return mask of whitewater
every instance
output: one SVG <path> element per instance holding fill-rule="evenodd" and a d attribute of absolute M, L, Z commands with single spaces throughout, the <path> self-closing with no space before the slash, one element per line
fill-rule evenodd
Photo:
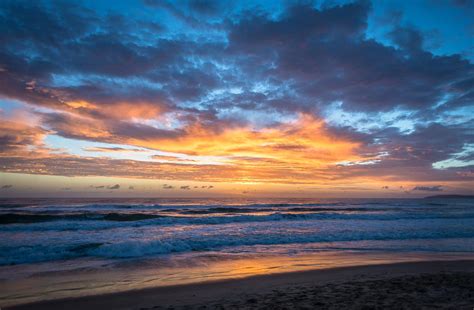
<path fill-rule="evenodd" d="M 0 265 L 30 264 L 82 258 L 133 259 L 148 258 L 159 255 L 172 255 L 176 253 L 216 251 L 222 253 L 272 252 L 276 249 L 294 255 L 303 252 L 331 250 L 388 251 L 474 252 L 474 200 L 464 199 L 374 199 L 276 200 L 194 199 L 110 200 L 77 200 L 3 200 L 0 209 Z"/>
<path fill-rule="evenodd" d="M 254 275 L 346 266 L 426 260 L 474 259 L 474 199 L 225 199 L 0 199 L 0 305 L 4 306 L 41 300 L 107 293 L 152 287 L 245 277 Z"/>

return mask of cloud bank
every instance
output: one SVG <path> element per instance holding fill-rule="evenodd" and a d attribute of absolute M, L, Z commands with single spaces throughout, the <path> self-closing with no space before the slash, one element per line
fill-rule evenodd
<path fill-rule="evenodd" d="M 142 5 L 156 14 L 156 18 L 114 11 L 105 12 L 96 7 L 79 3 L 35 1 L 3 1 L 0 5 L 0 97 L 2 105 L 0 128 L 0 172 L 72 176 L 105 176 L 227 182 L 320 183 L 336 184 L 342 180 L 372 180 L 380 190 L 382 182 L 407 180 L 413 182 L 466 183 L 473 182 L 474 126 L 474 64 L 462 53 L 438 54 L 426 47 L 431 38 L 424 32 L 398 20 L 390 24 L 382 37 L 373 37 L 370 26 L 377 3 L 360 1 L 339 5 L 292 4 L 280 3 L 277 10 L 263 2 L 251 7 L 196 1 L 184 2 L 180 6 L 166 2 L 145 1 Z M 92 144 L 81 151 L 66 150 L 48 141 L 52 137 Z M 414 187 L 414 191 L 441 191 L 441 187 L 428 184 Z M 119 154 L 153 152 L 140 160 Z M 106 188 L 119 189 L 117 184 Z M 165 184 L 162 189 L 174 188 Z"/>

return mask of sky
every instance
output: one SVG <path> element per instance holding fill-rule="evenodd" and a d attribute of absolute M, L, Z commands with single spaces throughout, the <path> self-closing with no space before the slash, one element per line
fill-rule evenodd
<path fill-rule="evenodd" d="M 420 197 L 437 194 L 474 194 L 474 18 L 474 0 L 367 1 L 221 1 L 202 0 L 34 1 L 0 1 L 0 197 L 364 197 Z"/>

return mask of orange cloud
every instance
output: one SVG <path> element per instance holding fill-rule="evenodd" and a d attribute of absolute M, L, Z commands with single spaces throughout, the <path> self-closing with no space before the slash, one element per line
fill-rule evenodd
<path fill-rule="evenodd" d="M 0 156 L 24 156 L 27 154 L 34 152 L 37 154 L 44 154 L 47 150 L 42 141 L 49 132 L 46 130 L 36 126 L 36 120 L 29 115 L 25 114 L 16 114 L 12 117 L 8 118 L 0 114 Z"/>
<path fill-rule="evenodd" d="M 195 163 L 196 161 L 192 159 L 189 159 L 176 156 L 157 155 L 153 155 L 152 158 L 159 161 L 168 162 L 190 163 Z"/>
<path fill-rule="evenodd" d="M 333 167 L 341 160 L 360 160 L 361 158 L 357 153 L 360 143 L 332 135 L 322 121 L 309 115 L 301 115 L 295 121 L 272 127 L 256 130 L 248 126 L 225 128 L 218 131 L 214 127 L 209 128 L 200 123 L 194 122 L 178 130 L 174 138 L 160 135 L 155 135 L 153 131 L 142 138 L 138 133 L 134 137 L 117 135 L 117 122 L 102 122 L 86 117 L 75 117 L 70 114 L 59 114 L 55 116 L 54 130 L 70 138 L 83 139 L 137 146 L 183 155 L 172 156 L 156 155 L 151 158 L 146 177 L 153 177 L 152 170 L 157 176 L 171 179 L 180 178 L 193 180 L 214 181 L 297 183 L 326 179 L 331 176 L 325 174 L 329 168 Z M 37 126 L 33 133 L 38 133 L 34 140 L 24 141 L 25 145 L 39 143 L 47 132 Z M 54 153 L 50 157 L 65 162 L 83 162 L 75 156 L 63 156 L 59 158 Z M 44 166 L 22 164 L 29 172 L 38 169 L 44 171 L 50 170 L 45 162 Z M 93 174 L 97 166 L 90 169 L 82 170 Z M 101 172 L 108 175 L 117 169 L 113 169 Z M 96 149 L 96 151 L 110 151 L 118 149 Z M 137 166 L 133 161 L 128 161 L 126 165 Z M 161 161 L 160 165 L 152 164 L 153 160 Z M 77 170 L 65 169 L 70 173 Z M 51 171 L 51 174 L 63 172 Z M 139 173 L 136 177 L 145 177 Z M 121 127 L 125 122 L 118 122 Z M 21 131 L 15 128 L 16 134 Z M 135 173 L 134 168 L 129 173 Z M 155 171 L 159 166 L 160 172 Z M 15 169 L 21 168 L 17 164 Z"/>
<path fill-rule="evenodd" d="M 98 104 L 82 100 L 76 101 L 65 101 L 66 111 L 71 113 L 85 116 L 102 117 L 109 119 L 125 120 L 130 119 L 142 119 L 147 120 L 156 118 L 163 114 L 166 110 L 165 105 L 160 103 L 142 102 L 115 102 L 112 104 Z"/>
<path fill-rule="evenodd" d="M 165 136 L 129 137 L 122 137 L 121 143 L 174 153 L 187 155 L 184 160 L 180 157 L 156 155 L 152 159 L 178 164 L 186 164 L 186 167 L 173 167 L 175 175 L 179 169 L 188 169 L 187 173 L 193 172 L 201 180 L 249 182 L 311 182 L 333 178 L 333 173 L 327 174 L 328 169 L 332 169 L 341 161 L 356 161 L 368 160 L 357 153 L 360 146 L 359 142 L 336 136 L 329 131 L 323 121 L 310 115 L 301 114 L 296 120 L 276 126 L 257 130 L 247 126 L 223 128 L 219 131 L 197 122 L 192 123 L 179 130 L 179 134 L 171 138 Z M 98 128 L 93 129 L 89 126 L 78 126 L 77 121 L 71 129 L 89 136 L 88 130 L 96 137 L 95 133 Z M 108 141 L 117 141 L 105 127 L 101 132 Z M 188 166 L 194 164 L 200 164 L 195 171 Z M 211 165 L 203 168 L 203 163 Z M 216 170 L 212 165 L 220 165 Z"/>
<path fill-rule="evenodd" d="M 429 180 L 445 186 L 446 182 L 438 180 L 457 181 L 460 176 L 452 177 L 449 171 L 436 171 L 437 175 L 423 168 L 413 169 L 400 173 L 389 166 L 354 165 L 342 165 L 341 162 L 358 163 L 377 159 L 377 152 L 364 156 L 366 149 L 361 142 L 333 133 L 322 120 L 303 113 L 294 121 L 257 130 L 249 126 L 220 127 L 215 124 L 206 128 L 203 123 L 192 122 L 171 133 L 161 131 L 149 126 L 140 127 L 132 122 L 98 121 L 88 117 L 79 117 L 64 113 L 54 115 L 54 130 L 67 137 L 117 143 L 123 145 L 145 147 L 150 152 L 157 150 L 172 153 L 177 155 L 154 155 L 147 161 L 85 157 L 62 153 L 45 148 L 42 141 L 45 136 L 54 132 L 43 129 L 38 125 L 30 126 L 25 119 L 4 119 L 0 126 L 1 139 L 9 142 L 0 157 L 0 172 L 72 176 L 100 176 L 183 181 L 220 182 L 230 184 L 259 184 L 265 188 L 268 184 L 302 184 L 344 191 L 355 182 L 364 187 L 380 189 L 382 185 L 417 181 L 416 185 L 425 184 Z M 112 148 L 97 148 L 92 151 L 121 151 L 120 146 Z"/>
<path fill-rule="evenodd" d="M 362 159 L 356 152 L 361 143 L 338 137 L 329 132 L 323 121 L 312 116 L 303 114 L 293 122 L 284 124 L 274 127 L 255 130 L 249 127 L 241 127 L 224 129 L 220 132 L 208 130 L 201 124 L 193 124 L 185 129 L 185 134 L 173 139 L 158 139 L 158 141 L 149 140 L 143 141 L 135 140 L 130 142 L 147 147 L 175 153 L 180 153 L 197 156 L 212 156 L 220 158 L 228 164 L 243 164 L 251 166 L 276 166 L 321 168 L 345 160 L 358 160 Z"/>

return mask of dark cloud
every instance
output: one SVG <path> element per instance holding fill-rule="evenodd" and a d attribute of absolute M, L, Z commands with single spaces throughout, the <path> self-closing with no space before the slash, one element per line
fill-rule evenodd
<path fill-rule="evenodd" d="M 382 149 L 390 153 L 390 158 L 394 160 L 393 164 L 398 160 L 398 164 L 406 166 L 410 164 L 430 166 L 432 163 L 450 158 L 455 153 L 462 149 L 466 141 L 474 141 L 474 132 L 468 128 L 470 124 L 458 126 L 457 125 L 447 126 L 435 123 L 427 126 L 420 126 L 413 132 L 407 135 L 401 134 L 397 131 L 392 129 L 385 129 L 379 134 L 374 134 L 375 138 L 380 139 L 377 141 L 383 142 Z"/>
<path fill-rule="evenodd" d="M 16 88 L 5 84 L 4 91 L 13 96 L 28 96 L 27 101 L 38 102 L 37 97 L 46 97 L 41 102 L 61 102 L 62 97 L 79 97 L 91 99 L 91 88 L 101 89 L 107 85 L 107 79 L 99 79 L 99 83 L 57 88 L 50 86 L 52 74 L 72 73 L 109 77 L 138 77 L 165 85 L 166 92 L 143 88 L 131 97 L 143 100 L 147 93 L 169 100 L 198 100 L 221 86 L 239 80 L 241 74 L 257 81 L 269 81 L 281 85 L 292 83 L 292 104 L 285 107 L 297 110 L 306 110 L 315 105 L 325 105 L 337 100 L 343 101 L 346 108 L 352 110 L 388 110 L 397 106 L 421 108 L 436 102 L 447 92 L 453 91 L 450 86 L 473 76 L 473 67 L 458 56 L 436 57 L 421 50 L 422 35 L 414 29 L 396 26 L 390 34 L 394 42 L 405 49 L 398 50 L 364 38 L 370 6 L 366 1 L 319 10 L 307 5 L 291 5 L 278 20 L 257 12 L 246 12 L 233 23 L 227 24 L 228 46 L 219 42 L 196 42 L 179 38 L 167 39 L 156 38 L 151 45 L 139 40 L 140 27 L 122 16 L 102 17 L 94 12 L 77 6 L 57 5 L 49 8 L 39 2 L 33 5 L 6 1 L 1 8 L 5 15 L 4 28 L 9 30 L 1 41 L 7 48 L 2 63 L 10 77 L 4 82 L 17 83 Z M 218 1 L 190 1 L 190 7 L 198 11 L 210 13 L 218 11 Z M 18 55 L 14 47 L 29 41 L 29 49 L 40 56 Z M 217 60 L 236 67 L 232 72 L 220 72 L 211 60 Z M 121 88 L 108 84 L 106 98 L 122 95 Z M 281 107 L 275 98 L 267 98 L 262 103 L 265 108 Z M 256 95 L 247 90 L 231 105 L 242 105 L 246 97 Z M 24 91 L 27 81 L 36 80 L 38 86 L 26 95 Z M 467 87 L 454 91 L 454 100 L 465 95 Z M 190 57 L 200 57 L 203 68 L 189 61 Z M 109 32 L 108 24 L 112 25 L 120 31 Z M 128 26 L 133 36 L 121 33 Z M 134 87 L 127 87 L 126 94 L 134 93 Z M 163 2 L 159 5 L 171 8 L 172 4 Z M 18 89 L 14 94 L 7 90 Z M 92 31 L 98 26 L 102 31 Z"/>
<path fill-rule="evenodd" d="M 474 1 L 470 0 L 451 0 L 452 3 L 456 5 L 461 7 L 470 9 L 474 9 Z"/>
<path fill-rule="evenodd" d="M 423 38 L 421 34 L 417 31 L 410 28 L 398 27 L 391 31 L 389 35 L 393 41 L 398 47 L 409 51 L 410 52 L 421 52 L 423 42 Z"/>
<path fill-rule="evenodd" d="M 165 189 L 173 189 L 174 187 L 174 186 L 166 184 L 163 184 L 162 188 Z"/>
<path fill-rule="evenodd" d="M 134 186 L 129 186 L 128 189 L 130 190 L 134 190 L 135 189 Z"/>
<path fill-rule="evenodd" d="M 191 9 L 196 11 L 202 14 L 208 15 L 212 15 L 218 13 L 220 10 L 220 8 L 223 4 L 223 2 L 214 0 L 190 0 L 189 3 Z"/>
<path fill-rule="evenodd" d="M 223 2 L 211 0 L 191 0 L 178 3 L 173 1 L 149 0 L 144 0 L 143 3 L 152 8 L 166 11 L 172 15 L 177 21 L 186 25 L 194 29 L 204 30 L 209 29 L 215 29 L 220 26 L 207 21 L 206 19 L 207 18 L 218 13 L 223 8 L 228 8 L 233 6 L 233 2 L 228 2 L 223 5 Z M 199 14 L 206 18 L 200 20 L 199 18 Z"/>
<path fill-rule="evenodd" d="M 112 189 L 113 190 L 121 188 L 120 187 L 120 185 L 118 184 L 114 184 L 116 185 L 107 186 L 107 189 Z"/>
<path fill-rule="evenodd" d="M 412 189 L 414 191 L 421 191 L 436 192 L 443 191 L 443 190 L 442 186 L 417 186 Z"/>
<path fill-rule="evenodd" d="M 249 68 L 251 74 L 265 80 L 269 76 L 277 80 L 280 84 L 288 82 L 298 94 L 286 108 L 294 110 L 308 109 L 317 105 L 322 107 L 334 101 L 342 101 L 345 109 L 363 111 L 386 111 L 398 107 L 417 109 L 431 106 L 442 98 L 445 93 L 451 93 L 456 98 L 463 96 L 469 89 L 454 91 L 450 88 L 450 84 L 469 79 L 473 74 L 473 65 L 458 56 L 436 57 L 429 53 L 421 50 L 422 36 L 413 28 L 396 28 L 392 33 L 392 39 L 404 49 L 398 50 L 364 38 L 361 34 L 365 31 L 369 6 L 361 2 L 321 11 L 305 6 L 291 7 L 280 20 L 272 20 L 267 17 L 249 14 L 230 28 L 230 49 L 236 53 L 244 51 L 251 55 L 243 60 L 242 66 L 262 63 L 253 70 Z"/>
<path fill-rule="evenodd" d="M 120 100 L 149 102 L 162 108 L 174 110 L 189 109 L 183 102 L 197 102 L 209 112 L 219 113 L 216 108 L 233 106 L 248 110 L 272 110 L 311 111 L 316 113 L 335 101 L 341 101 L 346 110 L 372 111 L 377 110 L 387 111 L 399 107 L 422 109 L 435 104 L 449 92 L 451 98 L 447 104 L 467 105 L 470 101 L 468 81 L 473 79 L 473 66 L 458 55 L 436 57 L 420 48 L 424 37 L 413 28 L 395 26 L 389 37 L 403 49 L 398 50 L 364 38 L 370 6 L 367 0 L 321 10 L 305 4 L 290 5 L 277 20 L 261 13 L 246 11 L 231 23 L 224 22 L 228 43 L 207 41 L 198 42 L 181 38 L 154 38 L 152 42 L 140 40 L 140 28 L 134 20 L 119 15 L 103 16 L 82 7 L 64 5 L 5 1 L 0 9 L 6 18 L 3 27 L 8 30 L 2 37 L 2 44 L 7 47 L 0 56 L 0 65 L 5 69 L 1 92 L 7 96 L 33 103 L 69 109 L 62 103 L 66 100 L 88 100 L 104 106 L 114 105 Z M 92 83 L 80 77 L 78 85 L 54 86 L 51 79 L 54 74 L 69 76 L 91 75 L 96 80 Z M 188 2 L 191 8 L 202 13 L 218 13 L 220 2 L 198 0 Z M 208 95 L 225 86 L 242 86 L 244 92 L 215 100 Z M 117 124 L 114 132 L 117 136 L 135 131 L 146 138 L 148 129 L 125 123 Z M 281 93 L 267 94 L 249 89 L 257 80 L 281 87 Z M 144 83 L 111 83 L 113 77 L 135 78 L 160 84 L 159 90 Z M 90 112 L 83 108 L 81 112 L 99 118 L 110 118 L 99 109 Z M 19 53 L 16 47 L 27 42 L 32 54 Z M 177 6 L 167 2 L 149 3 L 170 9 Z M 219 66 L 231 66 L 232 70 L 222 71 Z M 36 84 L 25 91 L 32 80 Z"/>
<path fill-rule="evenodd" d="M 183 190 L 190 190 L 191 189 L 189 185 L 185 185 L 187 186 L 181 186 L 180 189 Z"/>
<path fill-rule="evenodd" d="M 309 5 L 296 5 L 289 8 L 281 19 L 277 20 L 272 19 L 267 16 L 245 12 L 245 16 L 232 26 L 229 36 L 232 49 L 243 49 L 250 52 L 262 52 L 262 48 L 274 47 L 281 48 L 285 48 L 285 45 L 291 43 L 301 43 L 310 41 L 315 38 L 321 42 L 340 36 L 348 37 L 346 36 L 358 37 L 362 35 L 366 25 L 366 20 L 369 9 L 367 2 L 355 4 L 350 4 L 340 7 L 336 7 L 321 11 L 318 10 Z"/>
<path fill-rule="evenodd" d="M 4 185 L 0 188 L 3 189 L 8 189 L 13 188 L 13 185 L 9 184 L 8 185 Z"/>
<path fill-rule="evenodd" d="M 102 123 L 97 122 L 97 120 L 92 120 L 76 117 L 62 113 L 49 113 L 43 115 L 43 119 L 46 124 L 58 134 L 64 137 L 75 139 L 96 141 L 114 143 L 123 143 L 125 139 L 144 140 L 177 138 L 185 133 L 180 130 L 170 130 L 158 129 L 154 127 L 142 124 L 129 123 L 121 121 L 112 120 Z M 80 128 L 84 130 L 77 130 Z"/>

